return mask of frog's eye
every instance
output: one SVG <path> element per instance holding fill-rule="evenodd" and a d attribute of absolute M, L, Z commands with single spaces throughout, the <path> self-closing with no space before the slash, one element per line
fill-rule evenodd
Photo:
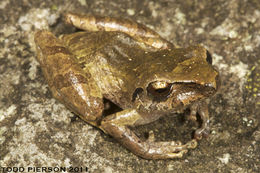
<path fill-rule="evenodd" d="M 167 98 L 167 96 L 169 96 L 171 92 L 172 84 L 168 83 L 164 81 L 156 81 L 158 82 L 153 82 L 148 85 L 147 90 L 148 94 L 149 94 L 158 99 Z"/>

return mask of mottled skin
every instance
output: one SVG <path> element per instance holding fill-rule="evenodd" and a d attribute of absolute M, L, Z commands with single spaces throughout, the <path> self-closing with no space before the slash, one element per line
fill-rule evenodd
<path fill-rule="evenodd" d="M 69 109 L 77 114 L 85 121 L 101 129 L 106 133 L 110 135 L 135 154 L 147 159 L 162 159 L 182 157 L 189 149 L 197 147 L 197 141 L 209 133 L 209 119 L 207 105 L 204 100 L 215 93 L 218 87 L 218 73 L 209 62 L 211 61 L 205 48 L 199 45 L 182 48 L 176 48 L 168 41 L 160 37 L 157 33 L 141 24 L 132 21 L 106 17 L 85 16 L 69 13 L 64 16 L 66 22 L 86 31 L 62 36 L 58 38 L 48 31 L 38 31 L 35 35 L 35 42 L 37 46 L 37 57 L 49 86 L 55 98 L 66 105 Z M 196 121 L 196 113 L 202 121 L 200 128 L 195 131 L 194 139 L 185 144 L 173 141 L 165 142 L 154 142 L 152 133 L 147 141 L 140 140 L 129 127 L 146 124 L 154 121 L 165 114 L 183 111 L 189 107 L 190 111 L 190 119 Z M 119 106 L 123 110 L 104 117 L 102 116 L 104 109 L 104 98 Z"/>

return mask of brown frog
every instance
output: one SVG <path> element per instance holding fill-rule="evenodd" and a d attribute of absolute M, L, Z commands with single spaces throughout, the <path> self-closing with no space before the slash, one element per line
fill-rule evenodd
<path fill-rule="evenodd" d="M 179 158 L 190 149 L 195 148 L 198 140 L 209 134 L 209 118 L 207 105 L 204 100 L 215 93 L 219 87 L 218 78 L 218 72 L 211 66 L 211 58 L 206 49 L 199 45 L 191 46 L 187 48 L 175 48 L 173 44 L 164 39 L 155 32 L 143 25 L 130 20 L 105 17 L 89 16 L 69 13 L 64 15 L 66 23 L 86 31 L 64 35 L 58 38 L 48 31 L 38 31 L 35 35 L 35 41 L 37 49 L 37 58 L 40 63 L 43 73 L 55 98 L 66 105 L 69 109 L 78 115 L 85 121 L 99 128 L 107 134 L 112 136 L 124 146 L 137 155 L 147 159 L 156 159 Z M 165 114 L 182 112 L 186 109 L 190 109 L 190 119 L 197 121 L 196 116 L 200 117 L 201 125 L 195 132 L 194 138 L 185 144 L 173 141 L 157 142 L 153 141 L 153 134 L 146 140 L 141 140 L 129 127 L 147 124 L 156 120 Z M 121 110 L 104 117 L 104 100 L 108 100 L 118 106 Z"/>

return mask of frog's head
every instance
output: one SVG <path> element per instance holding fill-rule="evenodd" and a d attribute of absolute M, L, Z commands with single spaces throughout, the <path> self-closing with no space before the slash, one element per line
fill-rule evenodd
<path fill-rule="evenodd" d="M 151 105 L 154 109 L 166 111 L 166 110 L 170 111 L 172 110 L 177 111 L 182 109 L 194 102 L 209 97 L 215 93 L 219 87 L 220 84 L 219 79 L 219 75 L 217 71 L 211 64 L 212 60 L 210 55 L 204 47 L 200 46 L 194 46 L 184 49 L 180 50 L 180 52 L 177 50 L 168 56 L 166 56 L 164 60 L 168 62 L 164 65 L 160 64 L 156 67 L 158 69 L 145 80 L 142 80 L 146 83 L 144 84 L 146 99 L 153 101 Z M 171 59 L 175 59 L 172 63 Z"/>

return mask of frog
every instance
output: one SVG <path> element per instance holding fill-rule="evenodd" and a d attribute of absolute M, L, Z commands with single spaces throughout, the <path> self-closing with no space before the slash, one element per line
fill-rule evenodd
<path fill-rule="evenodd" d="M 63 104 L 87 123 L 100 129 L 105 133 L 109 135 L 134 154 L 145 159 L 167 159 L 182 158 L 188 151 L 197 147 L 198 141 L 210 134 L 208 105 L 206 100 L 214 95 L 219 87 L 219 73 L 212 63 L 212 58 L 208 51 L 200 44 L 189 46 L 185 48 L 178 47 L 169 41 L 160 36 L 157 32 L 142 24 L 129 19 L 73 13 L 69 12 L 64 14 L 65 23 L 77 28 L 77 32 L 66 34 L 56 37 L 52 32 L 45 30 L 37 30 L 34 36 L 38 61 L 53 97 Z M 152 130 L 147 139 L 143 139 L 134 132 L 135 127 L 151 123 L 166 115 L 185 113 L 189 109 L 188 120 L 199 122 L 192 138 L 186 144 L 179 141 L 156 141 Z M 104 116 L 108 102 L 116 105 L 119 109 Z"/>

